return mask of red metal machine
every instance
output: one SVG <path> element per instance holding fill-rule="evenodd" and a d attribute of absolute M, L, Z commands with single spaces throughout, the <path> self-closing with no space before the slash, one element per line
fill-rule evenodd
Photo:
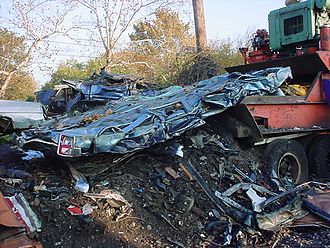
<path fill-rule="evenodd" d="M 240 52 L 241 52 L 244 59 L 244 64 L 255 63 L 265 61 L 274 58 L 276 58 L 276 54 L 273 53 L 270 48 L 270 44 L 269 35 L 266 29 L 258 29 L 256 33 L 255 32 L 254 37 L 252 40 L 252 49 L 254 50 L 248 53 L 249 48 L 240 48 Z"/>
<path fill-rule="evenodd" d="M 228 72 L 238 71 L 243 73 L 255 70 L 259 70 L 272 67 L 283 67 L 290 66 L 293 74 L 293 79 L 288 84 L 302 85 L 309 88 L 307 94 L 303 96 L 248 96 L 244 102 L 259 128 L 262 137 L 267 137 L 275 133 L 283 134 L 293 132 L 293 133 L 317 130 L 330 130 L 330 108 L 328 104 L 324 89 L 330 80 L 330 51 L 325 51 L 326 46 L 330 48 L 330 35 L 328 38 L 323 40 L 323 51 L 317 51 L 311 54 L 306 54 L 298 56 L 294 56 L 285 58 L 267 59 L 263 62 L 251 63 L 245 65 L 226 68 Z M 248 61 L 257 61 L 254 57 Z"/>
<path fill-rule="evenodd" d="M 289 95 L 277 96 L 250 96 L 245 99 L 242 104 L 228 111 L 238 123 L 235 137 L 247 140 L 255 145 L 267 144 L 264 156 L 269 162 L 271 168 L 284 184 L 289 182 L 297 184 L 307 180 L 309 172 L 313 173 L 320 177 L 327 177 L 330 170 L 329 162 L 330 158 L 330 135 L 325 135 L 330 132 L 330 108 L 328 104 L 330 100 L 330 93 L 327 99 L 326 93 L 330 88 L 330 27 L 324 24 L 319 30 L 319 34 L 312 40 L 297 42 L 287 45 L 279 45 L 280 50 L 274 52 L 270 46 L 270 38 L 266 30 L 258 30 L 252 41 L 252 51 L 248 52 L 247 48 L 240 49 L 244 59 L 244 65 L 226 68 L 228 72 L 246 72 L 273 67 L 291 67 L 293 78 L 288 84 L 308 87 L 307 93 L 302 96 Z M 280 19 L 285 24 L 288 19 L 291 25 L 298 25 L 295 30 L 303 29 L 297 23 L 296 15 L 285 19 Z M 282 38 L 279 38 L 280 44 L 285 44 L 285 29 Z M 312 0 L 302 2 L 306 5 L 315 3 Z M 283 13 L 286 8 L 293 9 L 292 5 L 288 6 L 278 12 Z M 295 33 L 294 40 L 300 37 Z"/>

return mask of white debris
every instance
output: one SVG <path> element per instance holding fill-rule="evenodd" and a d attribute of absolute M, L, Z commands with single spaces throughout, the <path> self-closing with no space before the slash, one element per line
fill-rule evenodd
<path fill-rule="evenodd" d="M 252 201 L 252 205 L 255 212 L 261 212 L 260 205 L 260 203 L 264 202 L 267 199 L 264 197 L 260 197 L 251 187 L 250 189 L 246 191 L 246 193 L 248 196 Z"/>

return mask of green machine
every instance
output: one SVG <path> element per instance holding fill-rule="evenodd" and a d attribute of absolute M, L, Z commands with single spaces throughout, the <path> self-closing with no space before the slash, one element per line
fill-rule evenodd
<path fill-rule="evenodd" d="M 276 10 L 271 11 L 268 17 L 269 24 L 270 50 L 276 51 L 290 55 L 294 53 L 298 47 L 306 53 L 310 49 L 318 49 L 320 37 L 320 27 L 326 25 L 330 24 L 330 20 L 329 16 L 330 12 L 330 0 L 309 0 L 305 1 L 291 0 L 287 0 L 286 3 L 287 6 Z"/>

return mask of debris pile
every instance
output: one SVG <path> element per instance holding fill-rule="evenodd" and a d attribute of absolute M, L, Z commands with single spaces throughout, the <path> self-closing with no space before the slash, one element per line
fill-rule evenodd
<path fill-rule="evenodd" d="M 17 147 L 2 146 L 6 153 L 0 155 L 0 190 L 8 200 L 5 207 L 16 213 L 16 209 L 22 209 L 20 216 L 27 216 L 24 234 L 37 233 L 34 237 L 46 247 L 120 247 L 236 247 L 280 246 L 287 242 L 292 246 L 318 244 L 305 239 L 303 234 L 297 240 L 287 240 L 292 228 L 314 227 L 324 230 L 322 240 L 325 245 L 330 244 L 329 237 L 330 208 L 328 203 L 330 183 L 310 181 L 296 186 L 291 178 L 279 177 L 273 166 L 261 157 L 263 147 L 246 146 L 235 140 L 232 131 L 232 120 L 227 121 L 227 114 L 223 112 L 240 103 L 247 96 L 276 94 L 283 95 L 279 87 L 292 76 L 290 68 L 271 68 L 247 74 L 234 73 L 211 78 L 186 87 L 176 86 L 146 94 L 123 96 L 102 106 L 86 111 L 74 111 L 46 121 L 38 128 L 27 130 L 16 136 Z M 93 79 L 98 85 L 110 83 L 108 74 L 103 74 L 104 78 Z M 8 235 L 0 233 L 0 244 L 8 242 Z M 55 160 L 40 151 L 59 155 Z M 28 150 L 22 153 L 21 148 L 38 150 Z M 289 143 L 301 145 L 297 141 Z"/>
<path fill-rule="evenodd" d="M 208 247 L 231 246 L 246 247 L 267 246 L 280 247 L 287 242 L 294 247 L 302 244 L 306 247 L 318 244 L 317 240 L 313 243 L 303 231 L 298 237 L 297 231 L 292 231 L 288 228 L 318 226 L 313 232 L 315 236 L 322 231 L 322 242 L 329 245 L 330 232 L 323 228 L 329 226 L 329 209 L 327 204 L 329 184 L 312 182 L 287 189 L 282 188 L 277 180 L 269 177 L 271 172 L 266 170 L 257 148 L 242 149 L 220 123 L 216 129 L 209 123 L 202 127 L 186 132 L 182 135 L 171 140 L 151 147 L 128 158 L 120 164 L 98 174 L 102 161 L 95 160 L 93 169 L 89 168 L 89 176 L 84 176 L 65 166 L 65 161 L 59 161 L 51 168 L 47 167 L 44 159 L 31 160 L 25 169 L 27 173 L 32 174 L 32 178 L 24 178 L 14 185 L 8 180 L 1 186 L 1 190 L 5 195 L 25 194 L 27 200 L 42 220 L 42 227 L 38 238 L 45 247 L 79 247 L 83 246 L 96 247 L 120 247 L 124 245 L 136 247 Z M 84 177 L 84 183 L 88 185 L 87 193 L 77 187 L 80 176 Z M 294 232 L 298 240 L 291 240 L 288 235 Z"/>

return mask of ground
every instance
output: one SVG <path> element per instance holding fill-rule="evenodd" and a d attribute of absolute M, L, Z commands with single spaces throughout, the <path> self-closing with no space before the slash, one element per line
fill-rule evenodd
<path fill-rule="evenodd" d="M 114 205 L 113 201 L 102 199 L 94 200 L 74 189 L 75 181 L 72 177 L 64 161 L 60 159 L 46 159 L 27 161 L 21 159 L 22 153 L 6 144 L 1 144 L 0 149 L 0 166 L 7 168 L 16 168 L 30 173 L 33 177 L 27 177 L 14 186 L 2 180 L 0 186 L 1 192 L 7 196 L 22 192 L 42 222 L 42 230 L 34 236 L 46 247 L 115 247 L 223 247 L 230 219 L 220 212 L 199 186 L 196 180 L 190 180 L 180 166 L 175 157 L 159 151 L 158 147 L 138 153 L 129 159 L 100 174 L 87 177 L 90 187 L 90 192 L 98 193 L 105 189 L 111 189 L 121 194 L 131 206 L 125 209 Z M 262 148 L 241 148 L 229 135 L 211 136 L 207 127 L 186 134 L 159 147 L 171 147 L 175 142 L 184 145 L 184 154 L 188 154 L 191 162 L 212 190 L 222 191 L 245 178 L 233 168 L 239 168 L 246 176 L 258 171 L 262 166 Z M 259 232 L 247 232 L 241 223 L 233 223 L 231 234 L 233 238 L 229 247 L 330 247 L 330 231 L 325 228 L 283 228 L 276 232 L 263 231 Z M 66 208 L 70 205 L 81 207 L 88 203 L 93 207 L 93 212 L 87 216 L 72 216 Z M 235 199 L 248 208 L 252 206 L 240 193 Z M 220 139 L 223 145 L 231 150 L 226 151 L 211 142 L 214 137 Z M 204 136 L 202 143 L 190 138 Z M 46 189 L 36 191 L 35 186 L 45 185 Z"/>

